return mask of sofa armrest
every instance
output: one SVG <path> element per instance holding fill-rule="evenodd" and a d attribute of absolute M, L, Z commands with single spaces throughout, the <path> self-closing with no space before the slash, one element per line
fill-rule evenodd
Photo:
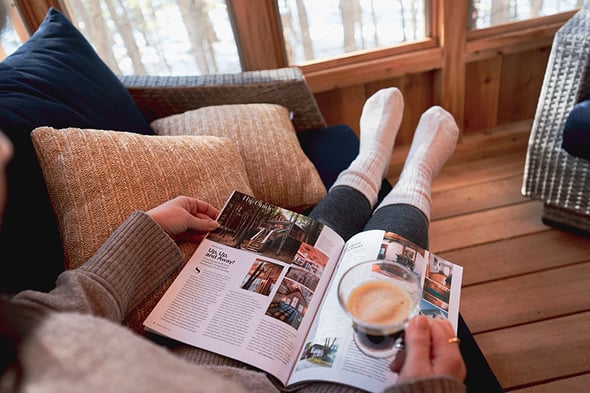
<path fill-rule="evenodd" d="M 590 217 L 590 162 L 569 154 L 562 148 L 563 132 L 567 118 L 576 103 L 590 95 L 590 5 L 586 4 L 574 16 L 559 29 L 555 35 L 535 115 L 528 146 L 522 189 L 522 194 L 542 201 L 547 205 L 569 210 Z"/>
<path fill-rule="evenodd" d="M 257 103 L 269 103 L 282 105 L 293 113 L 293 123 L 296 130 L 301 131 L 320 128 L 326 125 L 316 101 L 299 68 L 291 67 L 282 69 L 243 72 L 241 73 L 193 76 L 119 76 L 138 106 L 149 122 L 159 118 L 206 106 L 217 105 Z"/>

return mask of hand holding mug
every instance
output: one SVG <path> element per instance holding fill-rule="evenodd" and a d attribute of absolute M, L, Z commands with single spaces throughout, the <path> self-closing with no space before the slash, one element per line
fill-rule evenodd
<path fill-rule="evenodd" d="M 411 320 L 405 334 L 405 351 L 399 351 L 391 365 L 392 371 L 399 373 L 399 382 L 421 377 L 447 375 L 463 381 L 466 375 L 466 367 L 459 349 L 459 341 L 455 336 L 452 326 L 447 320 L 433 319 L 422 316 L 417 316 Z"/>

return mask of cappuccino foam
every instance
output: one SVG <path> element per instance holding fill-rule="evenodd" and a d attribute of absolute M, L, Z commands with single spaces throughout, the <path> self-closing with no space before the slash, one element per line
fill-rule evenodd
<path fill-rule="evenodd" d="M 412 301 L 408 292 L 402 288 L 391 282 L 382 280 L 373 280 L 361 284 L 352 290 L 347 302 L 347 306 L 350 313 L 354 318 L 367 324 L 374 325 L 390 325 L 404 320 L 410 314 L 412 307 Z"/>

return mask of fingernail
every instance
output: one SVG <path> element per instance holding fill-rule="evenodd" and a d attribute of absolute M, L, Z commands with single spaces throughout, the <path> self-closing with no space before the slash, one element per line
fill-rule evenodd
<path fill-rule="evenodd" d="M 427 329 L 429 325 L 427 318 L 421 315 L 419 315 L 415 317 L 413 322 L 416 328 L 425 329 Z"/>

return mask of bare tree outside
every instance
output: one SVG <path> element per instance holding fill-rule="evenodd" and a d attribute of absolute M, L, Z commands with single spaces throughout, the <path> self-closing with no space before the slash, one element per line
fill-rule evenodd
<path fill-rule="evenodd" d="M 211 6 L 210 1 L 204 0 L 178 0 L 178 3 L 184 24 L 188 34 L 190 47 L 199 70 L 203 73 L 217 73 L 217 66 L 213 45 L 218 39 L 209 16 L 208 12 Z"/>
<path fill-rule="evenodd" d="M 296 0 L 298 15 L 300 16 L 302 37 L 302 41 L 304 45 L 304 54 L 306 59 L 314 59 L 313 41 L 311 39 L 309 32 L 309 24 L 306 7 L 303 0 Z"/>
<path fill-rule="evenodd" d="M 145 30 L 145 25 L 142 23 L 144 19 L 133 20 L 134 24 L 131 24 L 129 18 L 134 16 L 132 11 L 125 7 L 121 0 L 103 0 L 104 4 L 105 4 L 115 28 L 121 37 L 127 52 L 127 55 L 131 62 L 133 69 L 133 73 L 137 75 L 142 75 L 146 74 L 146 69 L 142 61 L 142 57 L 136 41 L 136 37 L 134 33 L 134 29 L 139 28 L 141 32 Z"/>
<path fill-rule="evenodd" d="M 362 13 L 360 4 L 358 0 L 339 0 L 339 7 L 341 15 L 341 21 L 343 30 L 344 52 L 351 52 L 357 50 L 357 38 L 356 29 L 359 28 L 360 44 L 360 48 L 364 47 L 364 41 L 362 31 Z"/>

